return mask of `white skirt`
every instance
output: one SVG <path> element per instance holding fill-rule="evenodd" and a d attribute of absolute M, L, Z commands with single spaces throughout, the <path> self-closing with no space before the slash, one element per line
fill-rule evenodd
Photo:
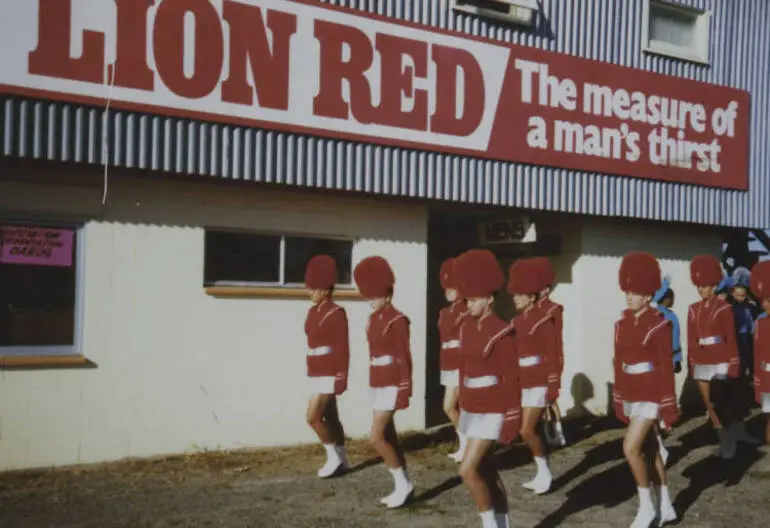
<path fill-rule="evenodd" d="M 442 370 L 440 373 L 440 385 L 447 387 L 459 387 L 459 369 L 455 369 L 453 370 Z"/>
<path fill-rule="evenodd" d="M 627 402 L 623 401 L 623 411 L 626 417 L 630 418 L 634 417 L 638 417 L 653 420 L 659 420 L 659 404 L 654 402 Z"/>
<path fill-rule="evenodd" d="M 719 363 L 721 364 L 705 365 L 694 364 L 693 369 L 693 379 L 700 381 L 723 380 L 728 378 L 729 363 Z"/>
<path fill-rule="evenodd" d="M 471 438 L 496 441 L 499 439 L 503 424 L 504 414 L 500 413 L 472 413 L 461 410 L 459 420 L 458 428 L 459 432 L 467 438 Z"/>
<path fill-rule="evenodd" d="M 535 388 L 522 389 L 521 404 L 522 407 L 531 408 L 545 408 L 547 405 L 547 387 L 533 387 Z"/>
<path fill-rule="evenodd" d="M 310 394 L 335 394 L 334 388 L 335 382 L 335 376 L 320 376 L 318 377 L 308 377 L 309 385 L 309 390 Z"/>
<path fill-rule="evenodd" d="M 761 394 L 762 412 L 765 413 L 770 413 L 770 393 L 763 393 Z"/>
<path fill-rule="evenodd" d="M 378 411 L 391 411 L 395 410 L 398 391 L 398 386 L 389 386 L 387 387 L 371 388 L 373 404 L 373 410 Z"/>

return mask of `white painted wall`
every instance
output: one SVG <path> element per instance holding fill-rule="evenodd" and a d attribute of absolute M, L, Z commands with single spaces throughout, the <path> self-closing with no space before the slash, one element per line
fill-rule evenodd
<path fill-rule="evenodd" d="M 292 444 L 316 440 L 305 422 L 305 340 L 303 325 L 309 301 L 297 300 L 216 299 L 206 295 L 202 286 L 204 226 L 251 228 L 295 233 L 357 237 L 353 261 L 378 253 L 390 261 L 397 277 L 394 303 L 411 317 L 415 382 L 411 408 L 399 414 L 397 424 L 401 430 L 424 427 L 424 400 L 426 283 L 427 213 L 423 206 L 403 206 L 380 202 L 206 186 L 190 182 L 112 181 L 108 206 L 101 209 L 101 189 L 0 182 L 0 209 L 82 213 L 97 216 L 85 229 L 86 256 L 84 354 L 99 366 L 90 370 L 0 371 L 0 469 L 93 462 L 206 449 Z M 371 419 L 368 389 L 368 353 L 364 331 L 369 305 L 360 301 L 342 302 L 349 315 L 351 331 L 351 378 L 348 391 L 341 399 L 341 413 L 348 435 L 366 435 Z"/>
<path fill-rule="evenodd" d="M 572 281 L 562 296 L 561 286 L 557 289 L 555 298 L 565 303 L 565 353 L 566 357 L 564 387 L 570 388 L 574 377 L 583 373 L 590 382 L 593 394 L 584 404 L 587 410 L 600 414 L 606 413 L 608 405 L 608 384 L 613 378 L 612 363 L 614 332 L 614 324 L 625 307 L 625 299 L 618 286 L 618 271 L 623 255 L 631 251 L 649 251 L 658 257 L 664 274 L 670 275 L 676 296 L 674 310 L 680 320 L 682 344 L 687 344 L 686 318 L 689 305 L 698 300 L 696 291 L 690 281 L 689 262 L 695 254 L 711 253 L 718 257 L 722 236 L 721 229 L 686 225 L 662 225 L 601 218 L 582 218 L 581 223 L 580 254 L 572 266 Z M 587 391 L 586 383 L 582 382 L 575 396 L 565 389 L 560 402 L 563 409 L 573 408 L 575 397 L 581 400 Z M 682 371 L 677 378 L 677 388 L 681 392 L 686 373 Z"/>

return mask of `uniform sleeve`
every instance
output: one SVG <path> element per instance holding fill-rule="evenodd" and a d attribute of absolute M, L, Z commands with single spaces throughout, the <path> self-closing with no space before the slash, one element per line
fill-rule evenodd
<path fill-rule="evenodd" d="M 339 309 L 330 315 L 325 324 L 330 326 L 330 333 L 333 337 L 333 352 L 335 360 L 336 369 L 335 386 L 335 394 L 339 395 L 345 392 L 347 388 L 350 356 L 349 349 L 349 333 L 348 320 L 344 309 Z"/>
<path fill-rule="evenodd" d="M 558 350 L 558 341 L 556 337 L 557 326 L 555 314 L 551 314 L 550 318 L 543 326 L 541 331 L 548 332 L 544 343 L 544 353 L 546 364 L 548 370 L 547 375 L 547 400 L 551 402 L 557 399 L 559 394 L 561 375 L 563 363 Z"/>
<path fill-rule="evenodd" d="M 655 330 L 650 344 L 655 352 L 656 361 L 655 370 L 658 374 L 658 386 L 660 393 L 660 416 L 664 423 L 669 427 L 673 426 L 679 419 L 679 415 L 676 398 L 675 383 L 675 378 L 671 365 L 670 344 L 672 340 L 673 327 L 670 321 L 666 321 L 663 325 Z"/>
<path fill-rule="evenodd" d="M 521 427 L 521 391 L 519 379 L 516 344 L 514 336 L 508 335 L 499 340 L 494 346 L 493 355 L 497 357 L 502 373 L 503 390 L 506 406 L 503 426 L 500 437 L 500 442 L 504 444 L 510 444 L 517 438 Z"/>
<path fill-rule="evenodd" d="M 725 340 L 725 346 L 728 351 L 729 360 L 728 377 L 735 378 L 739 376 L 740 370 L 740 356 L 737 341 L 735 324 L 731 309 L 722 309 L 717 315 L 717 321 L 722 334 Z"/>
<path fill-rule="evenodd" d="M 699 337 L 695 320 L 695 308 L 691 305 L 688 310 L 687 327 L 687 358 L 689 370 L 692 371 L 693 367 L 693 355 L 698 348 L 698 343 Z"/>
<path fill-rule="evenodd" d="M 394 357 L 399 370 L 399 390 L 406 392 L 408 399 L 412 394 L 412 361 L 410 343 L 410 333 L 409 322 L 406 317 L 400 317 L 393 322 L 389 332 L 393 333 L 394 349 Z"/>
<path fill-rule="evenodd" d="M 619 336 L 619 330 L 620 324 L 617 322 L 615 323 L 614 340 L 613 370 L 614 372 L 613 395 L 613 409 L 618 419 L 625 423 L 629 423 L 623 409 L 622 401 L 623 403 L 621 376 L 622 368 L 621 361 L 618 350 Z"/>

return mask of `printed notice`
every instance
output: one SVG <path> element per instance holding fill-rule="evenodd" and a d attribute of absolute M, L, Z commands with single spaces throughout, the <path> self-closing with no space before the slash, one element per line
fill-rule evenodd
<path fill-rule="evenodd" d="M 72 230 L 16 226 L 0 227 L 0 263 L 64 267 L 72 267 L 72 254 L 74 234 Z"/>

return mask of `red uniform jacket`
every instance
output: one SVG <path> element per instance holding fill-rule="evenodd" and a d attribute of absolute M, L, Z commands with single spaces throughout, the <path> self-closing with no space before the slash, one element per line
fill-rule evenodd
<path fill-rule="evenodd" d="M 409 319 L 390 304 L 383 308 L 371 314 L 367 328 L 367 335 L 370 351 L 370 387 L 375 388 L 396 386 L 400 388 L 397 398 L 396 409 L 407 409 L 412 390 L 412 361 L 410 347 Z"/>
<path fill-rule="evenodd" d="M 440 361 L 440 369 L 449 371 L 458 369 L 460 365 L 459 346 L 459 335 L 461 323 L 466 315 L 464 301 L 457 301 L 443 308 L 442 308 L 439 315 L 438 326 L 441 344 Z"/>
<path fill-rule="evenodd" d="M 556 395 L 554 399 L 557 397 L 561 387 L 561 380 L 563 372 L 564 364 L 563 331 L 563 306 L 550 300 L 550 298 L 544 298 L 539 302 L 540 307 L 553 318 L 554 323 L 553 328 L 553 337 L 558 355 L 559 372 L 558 373 L 558 380 L 555 385 Z"/>
<path fill-rule="evenodd" d="M 770 365 L 770 316 L 761 316 L 756 320 L 754 332 L 754 355 L 755 391 L 757 402 L 761 405 L 762 393 L 770 393 L 770 372 L 767 370 Z"/>
<path fill-rule="evenodd" d="M 688 362 L 691 369 L 695 365 L 713 365 L 723 363 L 729 363 L 728 377 L 734 378 L 739 375 L 740 361 L 735 332 L 735 324 L 731 304 L 717 297 L 708 300 L 696 302 L 690 306 L 688 314 Z"/>
<path fill-rule="evenodd" d="M 557 384 L 560 378 L 561 369 L 556 339 L 554 338 L 556 323 L 552 313 L 542 307 L 536 305 L 531 309 L 516 316 L 510 324 L 514 330 L 517 345 L 520 385 L 522 389 L 538 387 L 549 387 L 548 399 L 553 400 L 558 394 L 558 388 Z"/>
<path fill-rule="evenodd" d="M 504 443 L 511 443 L 519 433 L 521 418 L 521 390 L 519 379 L 516 342 L 511 334 L 511 327 L 492 313 L 481 319 L 470 317 L 464 318 L 460 331 L 461 346 L 460 351 L 461 363 L 460 370 L 461 376 L 459 392 L 459 401 L 461 409 L 470 413 L 500 413 L 506 415 L 500 441 Z M 495 377 L 498 383 L 483 387 L 468 387 L 476 378 Z"/>
<path fill-rule="evenodd" d="M 311 307 L 306 318 L 305 329 L 309 351 L 307 358 L 307 376 L 316 377 L 335 376 L 335 394 L 341 394 L 346 390 L 349 366 L 349 349 L 348 322 L 345 310 L 341 307 L 328 299 Z"/>
<path fill-rule="evenodd" d="M 615 384 L 613 397 L 616 413 L 621 420 L 626 421 L 621 402 L 652 402 L 660 404 L 660 418 L 669 426 L 673 425 L 678 419 L 674 374 L 671 365 L 671 353 L 672 331 L 671 323 L 659 311 L 647 309 L 637 317 L 631 310 L 625 310 L 615 326 L 614 366 Z"/>

